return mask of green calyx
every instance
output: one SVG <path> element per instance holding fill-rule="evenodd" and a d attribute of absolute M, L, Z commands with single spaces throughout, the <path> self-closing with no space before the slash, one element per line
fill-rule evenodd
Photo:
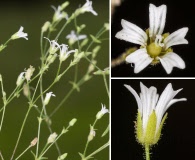
<path fill-rule="evenodd" d="M 152 145 L 156 144 L 159 140 L 161 135 L 161 131 L 166 118 L 167 118 L 167 114 L 166 113 L 162 120 L 159 128 L 157 132 L 156 133 L 156 129 L 157 119 L 156 114 L 154 110 L 149 117 L 145 131 L 143 131 L 143 125 L 142 118 L 140 112 L 138 112 L 136 126 L 136 137 L 138 142 L 144 146 L 147 145 L 151 146 Z"/>

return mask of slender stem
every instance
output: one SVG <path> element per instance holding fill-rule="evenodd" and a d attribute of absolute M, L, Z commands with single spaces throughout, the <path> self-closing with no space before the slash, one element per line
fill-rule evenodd
<path fill-rule="evenodd" d="M 40 138 L 40 128 L 42 121 L 43 120 L 38 120 L 39 124 L 38 125 L 38 137 L 37 135 L 38 138 L 36 150 L 36 158 L 38 155 L 39 146 Z M 42 118 L 43 108 L 40 114 L 40 117 L 38 118 Z"/>
<path fill-rule="evenodd" d="M 3 156 L 0 150 L 0 156 L 2 160 L 4 160 Z"/>
<path fill-rule="evenodd" d="M 108 97 L 110 97 L 109 92 L 108 83 L 107 85 L 106 76 L 107 75 L 103 74 L 103 78 L 105 87 L 108 95 Z"/>
<path fill-rule="evenodd" d="M 6 108 L 6 104 L 4 104 L 3 108 L 3 112 L 1 120 L 0 129 L 0 133 L 3 125 L 3 124 L 5 113 Z"/>
<path fill-rule="evenodd" d="M 83 155 L 85 158 L 86 153 L 89 143 L 89 141 L 86 142 L 88 143 L 86 143 Z"/>
<path fill-rule="evenodd" d="M 87 159 L 93 156 L 98 153 L 104 149 L 109 146 L 109 142 L 108 142 L 102 146 L 89 155 L 84 159 Z"/>
<path fill-rule="evenodd" d="M 43 152 L 44 152 L 48 145 L 48 143 L 46 143 L 41 152 L 40 154 L 41 156 Z"/>
<path fill-rule="evenodd" d="M 64 133 L 61 133 L 55 140 L 55 141 L 48 146 L 40 155 L 38 158 L 38 159 L 42 157 L 43 157 L 43 156 L 51 147 Z M 68 128 L 67 127 L 67 129 L 68 129 Z"/>
<path fill-rule="evenodd" d="M 149 149 L 150 149 L 148 144 L 145 145 L 145 150 L 146 160 L 150 160 L 150 154 Z"/>
<path fill-rule="evenodd" d="M 41 30 L 40 43 L 41 53 L 42 59 L 44 57 L 43 48 L 43 32 Z M 43 59 L 40 60 L 43 62 Z"/>
<path fill-rule="evenodd" d="M 30 111 L 32 107 L 33 106 L 29 106 L 28 110 L 26 114 L 23 122 L 21 127 L 17 141 L 15 146 L 10 160 L 12 160 L 14 157 L 16 151 L 21 137 L 24 127 L 26 123 L 26 121 L 30 112 Z"/>
<path fill-rule="evenodd" d="M 26 152 L 33 146 L 29 145 L 17 158 L 14 160 L 17 160 Z"/>
<path fill-rule="evenodd" d="M 71 89 L 66 95 L 63 99 L 59 104 L 53 111 L 49 116 L 50 117 L 52 117 L 59 109 L 65 102 L 67 100 L 74 90 L 74 87 L 71 88 Z"/>
<path fill-rule="evenodd" d="M 87 140 L 84 151 L 83 156 L 85 157 L 89 143 L 91 141 Z M 91 127 L 94 128 L 98 120 L 97 118 L 96 118 L 92 126 Z M 91 129 L 92 128 L 90 128 L 90 129 Z"/>

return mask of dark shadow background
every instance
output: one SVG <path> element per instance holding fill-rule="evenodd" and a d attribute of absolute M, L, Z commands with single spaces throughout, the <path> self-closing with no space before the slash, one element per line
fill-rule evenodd
<path fill-rule="evenodd" d="M 111 33 L 111 42 L 112 40 L 111 49 L 111 57 L 112 59 L 116 58 L 128 48 L 130 47 L 139 46 L 119 39 L 115 38 L 116 33 L 122 29 L 121 23 L 121 19 L 124 19 L 130 22 L 135 24 L 144 30 L 149 29 L 149 4 L 152 3 L 158 6 L 165 4 L 167 5 L 167 13 L 166 22 L 165 26 L 164 33 L 169 32 L 171 33 L 183 27 L 189 27 L 189 31 L 187 34 L 186 38 L 190 43 L 187 45 L 183 45 L 173 46 L 173 51 L 183 58 L 186 64 L 186 68 L 183 70 L 176 68 L 175 67 L 170 75 L 166 74 L 165 70 L 160 63 L 156 67 L 149 66 L 139 73 L 134 75 L 133 68 L 130 64 L 123 64 L 119 66 L 112 69 L 112 77 L 195 77 L 194 67 L 195 69 L 194 54 L 195 51 L 194 46 L 195 40 L 191 37 L 195 37 L 194 30 L 194 22 L 193 18 L 194 12 L 194 6 L 193 1 L 187 0 L 183 1 L 169 0 L 133 0 L 135 1 L 129 0 L 124 0 L 120 7 L 117 8 L 112 20 Z"/>
<path fill-rule="evenodd" d="M 58 6 L 66 0 L 35 0 L 31 1 L 15 0 L 8 0 L 6 1 L 0 1 L 0 17 L 1 21 L 0 30 L 0 44 L 4 43 L 11 35 L 18 31 L 20 26 L 24 26 L 24 32 L 28 33 L 29 40 L 20 39 L 10 42 L 7 48 L 0 53 L 0 74 L 2 74 L 4 82 L 4 87 L 8 96 L 15 87 L 17 78 L 19 74 L 31 65 L 36 68 L 35 72 L 37 73 L 40 65 L 40 46 L 39 41 L 41 28 L 45 21 L 52 19 L 54 12 L 50 5 Z M 67 126 L 68 122 L 74 117 L 78 119 L 77 123 L 67 134 L 60 138 L 59 145 L 63 153 L 68 153 L 68 159 L 81 159 L 77 152 L 83 152 L 89 131 L 89 125 L 94 121 L 96 113 L 101 109 L 101 103 L 106 104 L 107 108 L 109 106 L 108 102 L 109 100 L 104 85 L 103 80 L 101 76 L 97 76 L 81 87 L 81 92 L 73 92 L 72 96 L 67 101 L 53 117 L 51 126 L 55 132 L 60 133 L 63 126 Z M 11 102 L 7 108 L 2 132 L 0 134 L 0 149 L 5 159 L 10 159 L 18 134 L 28 106 L 27 99 L 21 94 L 19 98 Z M 96 34 L 103 25 L 103 24 L 109 20 L 109 1 L 101 0 L 97 1 L 93 0 L 93 9 L 98 12 L 98 16 L 94 16 L 90 13 L 82 14 L 77 20 L 78 24 L 87 24 L 87 28 L 81 33 L 88 34 Z M 72 81 L 74 77 L 74 67 L 50 90 L 56 94 L 56 98 L 52 98 L 48 106 L 48 112 L 50 113 L 58 104 L 71 88 L 69 81 Z M 28 118 L 16 155 L 17 156 L 28 146 L 31 141 L 37 134 L 38 123 L 37 118 L 40 115 L 34 109 Z M 89 147 L 88 153 L 90 153 L 102 145 L 108 140 L 108 135 L 101 139 L 101 135 L 107 127 L 109 117 L 107 113 L 97 125 L 97 136 Z M 105 42 L 97 57 L 98 61 L 98 65 L 101 69 L 108 67 L 109 57 L 109 41 L 105 41 Z M 44 75 L 44 88 L 48 87 L 55 76 L 58 64 L 56 58 L 56 62 L 52 65 L 49 72 Z M 77 8 L 85 3 L 87 0 L 70 0 L 70 4 L 66 11 L 70 14 Z M 42 149 L 50 134 L 44 122 L 41 134 L 41 141 L 40 146 Z M 65 37 L 73 29 L 75 29 L 73 22 L 63 33 L 57 42 L 67 44 Z M 86 71 L 88 64 L 84 59 L 79 66 L 79 73 L 78 77 L 81 77 Z M 51 160 L 57 159 L 57 154 L 55 146 L 53 146 L 46 155 Z M 95 156 L 98 159 L 107 160 L 109 156 L 108 153 L 109 149 L 108 148 Z M 33 157 L 29 150 L 22 159 L 25 160 L 33 160 Z M 63 67 L 64 69 L 69 62 L 64 62 Z M 1 93 L 0 95 L 0 107 L 2 107 Z M 109 34 L 105 34 L 103 38 L 107 38 Z M 31 149 L 35 152 L 36 147 Z M 64 22 L 62 22 L 59 27 L 64 24 Z"/>
<path fill-rule="evenodd" d="M 143 160 L 143 147 L 136 142 L 134 131 L 134 121 L 136 120 L 137 108 L 137 104 L 134 96 L 122 85 L 127 84 L 134 88 L 136 92 L 140 93 L 140 81 L 148 87 L 153 86 L 157 88 L 159 94 L 161 94 L 165 88 L 168 83 L 172 83 L 174 91 L 175 90 L 182 88 L 184 89 L 175 97 L 178 98 L 187 98 L 187 102 L 178 102 L 171 106 L 168 110 L 168 117 L 165 122 L 162 132 L 162 136 L 157 145 L 152 148 L 151 160 L 156 160 L 177 159 L 175 160 L 194 159 L 195 157 L 195 122 L 194 118 L 195 106 L 194 108 L 195 100 L 193 92 L 195 80 L 190 79 L 176 80 L 145 79 L 138 80 L 112 80 L 112 89 L 111 93 L 112 99 L 111 101 L 112 111 L 111 121 L 112 125 L 112 143 L 111 147 L 112 151 L 112 156 L 115 159 L 124 159 L 139 160 Z"/>

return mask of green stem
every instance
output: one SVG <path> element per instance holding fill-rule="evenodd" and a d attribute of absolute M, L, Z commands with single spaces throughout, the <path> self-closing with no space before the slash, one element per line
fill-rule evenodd
<path fill-rule="evenodd" d="M 59 104 L 53 111 L 49 116 L 50 117 L 52 117 L 59 109 L 65 102 L 67 100 L 74 90 L 74 87 L 71 88 L 71 89 L 66 95 L 63 99 Z"/>
<path fill-rule="evenodd" d="M 145 146 L 145 152 L 146 160 L 150 160 L 150 155 L 149 148 L 150 150 L 149 146 L 150 147 L 147 143 Z"/>
<path fill-rule="evenodd" d="M 23 154 L 29 150 L 32 146 L 31 145 L 27 147 L 15 160 L 18 160 Z"/>
<path fill-rule="evenodd" d="M 3 107 L 3 112 L 1 120 L 0 129 L 0 133 L 1 131 L 4 119 L 6 107 L 5 103 Z"/>
<path fill-rule="evenodd" d="M 105 87 L 108 95 L 108 97 L 110 97 L 109 92 L 108 83 L 107 85 L 106 76 L 107 75 L 103 74 L 103 78 Z"/>
<path fill-rule="evenodd" d="M 0 150 L 0 156 L 2 160 L 4 160 L 3 156 Z"/>
<path fill-rule="evenodd" d="M 89 143 L 89 141 L 86 142 L 88 143 L 86 143 L 83 155 L 85 158 L 86 153 Z"/>
<path fill-rule="evenodd" d="M 10 160 L 12 160 L 14 157 L 16 151 L 21 137 L 24 127 L 26 123 L 26 121 L 30 112 L 30 111 L 32 107 L 33 106 L 29 106 L 28 110 L 26 114 L 23 122 L 21 127 L 17 141 L 15 146 Z"/>
<path fill-rule="evenodd" d="M 84 159 L 88 159 L 101 151 L 109 146 L 109 142 L 108 142 L 102 146 L 89 155 Z"/>

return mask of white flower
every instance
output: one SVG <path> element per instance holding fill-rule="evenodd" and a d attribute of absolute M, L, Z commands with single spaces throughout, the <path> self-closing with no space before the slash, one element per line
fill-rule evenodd
<path fill-rule="evenodd" d="M 30 81 L 31 75 L 32 77 L 34 70 L 35 72 L 35 68 L 34 67 L 30 65 L 30 66 L 25 73 L 25 77 L 27 81 Z"/>
<path fill-rule="evenodd" d="M 106 109 L 106 106 L 102 104 L 102 109 L 97 113 L 96 118 L 97 119 L 101 119 L 104 114 L 109 113 L 109 111 L 110 110 Z"/>
<path fill-rule="evenodd" d="M 44 37 L 46 39 L 50 42 L 50 46 L 49 53 L 52 54 L 56 53 L 60 48 L 60 45 L 56 42 L 58 41 L 52 40 L 50 41 L 48 38 Z"/>
<path fill-rule="evenodd" d="M 55 12 L 53 18 L 53 22 L 57 22 L 63 19 L 64 18 L 68 19 L 68 17 L 67 13 L 63 12 L 62 9 L 64 9 L 60 6 L 59 5 L 57 9 L 55 6 L 51 6 L 54 10 Z"/>
<path fill-rule="evenodd" d="M 170 47 L 175 45 L 184 44 L 188 44 L 188 42 L 185 38 L 186 35 L 188 31 L 188 28 L 186 27 L 178 30 L 169 35 L 168 33 L 164 34 L 163 33 L 164 28 L 165 26 L 167 7 L 166 5 L 162 5 L 158 7 L 157 7 L 152 4 L 151 3 L 149 9 L 150 13 L 149 17 L 150 21 L 150 25 L 149 30 L 144 31 L 136 25 L 126 21 L 127 20 L 122 20 L 121 22 L 123 29 L 116 34 L 116 38 L 127 41 L 133 43 L 141 45 L 141 49 L 139 49 L 126 57 L 126 61 L 129 63 L 134 63 L 135 65 L 134 72 L 137 73 L 141 71 L 150 64 L 154 65 L 160 62 L 169 75 L 172 71 L 173 67 L 177 67 L 181 69 L 185 69 L 185 62 L 175 53 L 173 51 Z"/>
<path fill-rule="evenodd" d="M 55 97 L 56 96 L 52 93 L 54 92 L 51 92 L 47 93 L 43 103 L 45 106 L 49 103 L 51 96 Z"/>
<path fill-rule="evenodd" d="M 70 54 L 71 53 L 75 53 L 76 51 L 77 50 L 72 50 L 68 51 L 68 45 L 62 44 L 60 49 L 60 53 L 59 58 L 61 62 L 67 59 L 67 58 Z"/>
<path fill-rule="evenodd" d="M 50 135 L 47 141 L 48 145 L 50 143 L 56 142 L 55 141 L 58 135 L 54 132 L 54 133 Z"/>
<path fill-rule="evenodd" d="M 92 5 L 92 1 L 86 0 L 86 2 L 81 8 L 81 12 L 83 13 L 87 12 L 91 12 L 93 15 L 97 16 L 98 15 L 97 12 L 94 11 Z"/>
<path fill-rule="evenodd" d="M 142 134 L 143 142 L 147 132 L 147 128 L 150 127 L 150 131 L 154 129 L 150 126 L 149 125 L 148 127 L 149 119 L 153 113 L 155 115 L 152 119 L 156 122 L 152 122 L 155 127 L 154 130 L 154 141 L 155 143 L 158 138 L 159 140 L 159 136 L 156 140 L 156 137 L 158 133 L 160 130 L 162 119 L 165 113 L 170 106 L 177 102 L 181 101 L 185 101 L 187 100 L 186 98 L 174 99 L 174 97 L 183 89 L 181 89 L 174 91 L 171 83 L 168 84 L 162 93 L 160 97 L 159 96 L 159 95 L 156 88 L 152 86 L 153 87 L 148 88 L 144 85 L 141 82 L 140 85 L 141 90 L 140 97 L 132 87 L 128 85 L 124 85 L 134 96 L 137 102 L 138 106 L 138 112 L 141 117 L 141 120 L 142 124 L 140 125 L 143 132 Z"/>
<path fill-rule="evenodd" d="M 72 45 L 73 44 L 77 41 L 84 39 L 88 38 L 87 37 L 86 35 L 77 35 L 73 29 L 71 32 L 71 33 L 66 36 L 66 39 L 69 39 L 69 43 Z"/>
<path fill-rule="evenodd" d="M 28 37 L 28 34 L 23 32 L 24 27 L 21 26 L 18 32 L 17 32 L 13 35 L 12 35 L 11 39 L 13 40 L 21 38 L 23 38 L 27 40 L 28 40 L 27 35 Z"/>
<path fill-rule="evenodd" d="M 20 86 L 23 82 L 25 78 L 24 77 L 25 72 L 24 72 L 20 73 L 20 74 L 17 79 L 16 84 L 18 86 Z"/>

